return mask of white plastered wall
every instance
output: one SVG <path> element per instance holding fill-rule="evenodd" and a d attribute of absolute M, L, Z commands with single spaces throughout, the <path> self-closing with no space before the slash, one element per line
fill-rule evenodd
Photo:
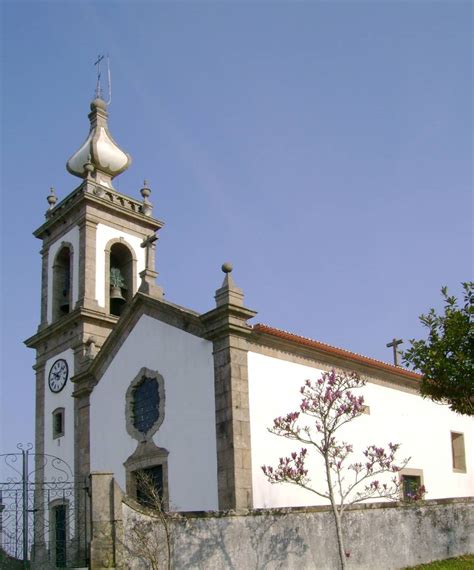
<path fill-rule="evenodd" d="M 170 506 L 172 510 L 200 510 L 217 509 L 217 469 L 215 423 L 214 377 L 212 343 L 144 315 L 141 318 L 122 345 L 91 395 L 90 414 L 91 470 L 112 472 L 123 490 L 126 486 L 124 462 L 136 451 L 138 442 L 129 435 L 126 429 L 126 391 L 142 367 L 157 371 L 164 377 L 165 405 L 165 417 L 163 423 L 153 437 L 155 444 L 168 450 L 168 473 Z"/>
<path fill-rule="evenodd" d="M 58 457 L 67 463 L 70 468 L 72 473 L 74 473 L 74 400 L 72 396 L 73 388 L 70 378 L 74 375 L 74 356 L 72 348 L 56 355 L 48 360 L 45 367 L 45 411 L 44 434 L 44 453 Z M 68 379 L 63 389 L 58 393 L 51 392 L 48 383 L 48 378 L 50 370 L 53 365 L 59 359 L 64 359 L 68 365 Z M 65 409 L 64 416 L 64 435 L 53 440 L 53 423 L 52 414 L 54 410 L 61 407 Z M 58 477 L 59 473 L 50 467 L 51 463 L 48 461 L 45 475 L 45 479 L 50 481 L 52 477 Z"/>
<path fill-rule="evenodd" d="M 99 223 L 97 226 L 96 237 L 96 299 L 100 307 L 105 307 L 105 249 L 108 242 L 113 239 L 123 238 L 128 245 L 132 248 L 135 257 L 137 261 L 137 269 L 136 276 L 137 280 L 135 285 L 137 290 L 140 284 L 140 280 L 139 273 L 145 269 L 145 249 L 140 246 L 142 240 L 138 237 L 116 229 L 107 225 Z"/>
<path fill-rule="evenodd" d="M 412 393 L 369 382 L 359 393 L 364 395 L 366 405 L 370 406 L 370 415 L 363 415 L 347 425 L 341 438 L 354 445 L 354 451 L 361 451 L 371 444 L 387 447 L 388 442 L 402 443 L 398 458 L 412 457 L 407 468 L 423 470 L 423 477 L 428 499 L 470 496 L 474 495 L 474 464 L 473 419 L 451 412 L 447 406 L 441 406 Z M 301 449 L 302 445 L 271 434 L 267 429 L 273 425 L 273 419 L 299 409 L 301 395 L 299 390 L 307 378 L 314 380 L 320 377 L 321 371 L 314 368 L 255 353 L 249 352 L 248 361 L 252 454 L 253 499 L 255 508 L 315 505 L 325 503 L 323 499 L 294 485 L 268 483 L 261 469 L 262 464 L 277 466 L 279 458 Z M 452 466 L 451 431 L 464 433 L 467 473 L 455 473 Z M 320 459 L 308 462 L 310 475 L 316 488 L 325 488 L 322 465 Z"/>
<path fill-rule="evenodd" d="M 53 268 L 56 255 L 65 243 L 71 243 L 73 250 L 72 255 L 73 259 L 72 276 L 72 309 L 78 301 L 79 277 L 79 228 L 75 226 L 50 246 L 48 256 L 48 287 L 47 310 L 47 319 L 50 324 L 52 321 L 53 295 Z"/>

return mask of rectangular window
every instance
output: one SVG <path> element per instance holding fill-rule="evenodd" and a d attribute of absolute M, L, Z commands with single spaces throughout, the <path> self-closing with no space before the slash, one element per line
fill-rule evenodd
<path fill-rule="evenodd" d="M 154 508 L 160 508 L 163 500 L 163 465 L 158 465 L 153 467 L 140 470 L 135 474 L 136 480 L 136 496 L 137 500 L 140 504 Z"/>
<path fill-rule="evenodd" d="M 53 439 L 63 436 L 65 432 L 64 427 L 65 412 L 64 408 L 58 408 L 53 411 L 52 417 L 53 435 Z"/>
<path fill-rule="evenodd" d="M 408 500 L 412 499 L 417 496 L 417 492 L 421 485 L 421 477 L 413 475 L 402 475 L 403 496 L 404 500 Z"/>
<path fill-rule="evenodd" d="M 466 472 L 466 461 L 465 457 L 464 436 L 462 433 L 451 432 L 452 461 L 453 465 L 453 470 L 457 472 Z"/>
<path fill-rule="evenodd" d="M 400 472 L 401 494 L 402 501 L 416 501 L 424 498 L 426 491 L 424 487 L 423 470 L 411 468 L 405 468 Z"/>

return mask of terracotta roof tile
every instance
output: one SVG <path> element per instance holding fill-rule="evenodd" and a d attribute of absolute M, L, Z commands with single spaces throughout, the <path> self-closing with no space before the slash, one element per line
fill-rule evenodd
<path fill-rule="evenodd" d="M 253 331 L 266 334 L 296 343 L 307 347 L 314 348 L 326 353 L 352 360 L 355 362 L 368 365 L 394 373 L 407 378 L 421 380 L 421 375 L 404 368 L 400 367 L 372 358 L 361 355 L 348 350 L 336 347 L 305 337 L 298 335 L 263 324 L 254 324 Z"/>

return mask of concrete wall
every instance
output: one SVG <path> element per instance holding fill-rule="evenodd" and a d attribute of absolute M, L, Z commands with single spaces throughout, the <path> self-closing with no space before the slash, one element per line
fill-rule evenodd
<path fill-rule="evenodd" d="M 153 436 L 154 444 L 168 451 L 168 471 L 170 508 L 174 510 L 204 510 L 217 508 L 217 473 L 214 387 L 212 343 L 145 315 L 139 321 L 124 341 L 115 357 L 91 394 L 90 410 L 91 456 L 91 471 L 113 471 L 122 489 L 126 487 L 124 462 L 136 451 L 137 443 L 126 430 L 126 391 L 142 367 L 158 372 L 164 378 L 165 406 L 164 422 Z"/>
<path fill-rule="evenodd" d="M 241 515 L 229 513 L 185 513 L 179 518 L 168 521 L 171 536 L 172 568 L 209 570 L 272 569 L 337 569 L 339 564 L 332 513 L 325 506 L 320 508 L 252 511 Z M 474 498 L 428 501 L 420 505 L 398 506 L 391 504 L 361 505 L 347 512 L 344 524 L 348 568 L 382 570 L 396 569 L 474 552 Z M 121 550 L 117 558 L 117 568 L 137 570 L 151 567 L 151 560 L 157 561 L 165 567 L 166 551 L 164 544 L 163 524 L 157 519 L 137 511 L 130 502 L 122 502 L 121 535 L 116 543 Z"/>
<path fill-rule="evenodd" d="M 446 406 L 438 405 L 427 399 L 422 399 L 417 393 L 392 385 L 377 383 L 369 379 L 367 385 L 356 393 L 364 395 L 366 405 L 370 406 L 370 415 L 363 415 L 346 426 L 339 434 L 342 439 L 354 445 L 354 451 L 360 453 L 370 444 L 387 447 L 388 442 L 402 443 L 398 458 L 412 457 L 407 468 L 423 470 L 423 481 L 427 491 L 426 499 L 469 496 L 474 496 L 474 419 L 456 414 Z M 260 469 L 263 464 L 276 465 L 279 457 L 301 449 L 301 444 L 281 438 L 269 433 L 267 428 L 273 425 L 273 419 L 299 409 L 301 398 L 299 390 L 307 378 L 316 379 L 320 377 L 322 370 L 276 358 L 250 352 L 248 358 L 249 396 L 251 427 L 253 500 L 255 508 L 301 506 L 319 504 L 324 500 L 307 491 L 292 485 L 270 485 Z M 466 473 L 454 472 L 452 462 L 451 431 L 464 433 L 466 464 Z M 324 488 L 322 463 L 318 457 L 308 461 L 313 482 L 315 488 Z"/>

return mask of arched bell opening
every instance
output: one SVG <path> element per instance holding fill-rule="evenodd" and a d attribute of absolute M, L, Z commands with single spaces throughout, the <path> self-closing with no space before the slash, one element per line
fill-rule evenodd
<path fill-rule="evenodd" d="M 111 315 L 120 316 L 126 303 L 133 297 L 134 291 L 133 287 L 134 269 L 134 260 L 131 252 L 129 248 L 121 242 L 117 242 L 112 245 L 110 249 L 110 257 L 108 281 L 109 281 L 109 311 Z"/>
<path fill-rule="evenodd" d="M 72 251 L 69 245 L 64 245 L 59 251 L 56 257 L 53 268 L 53 319 L 56 320 L 71 311 L 72 299 Z"/>

